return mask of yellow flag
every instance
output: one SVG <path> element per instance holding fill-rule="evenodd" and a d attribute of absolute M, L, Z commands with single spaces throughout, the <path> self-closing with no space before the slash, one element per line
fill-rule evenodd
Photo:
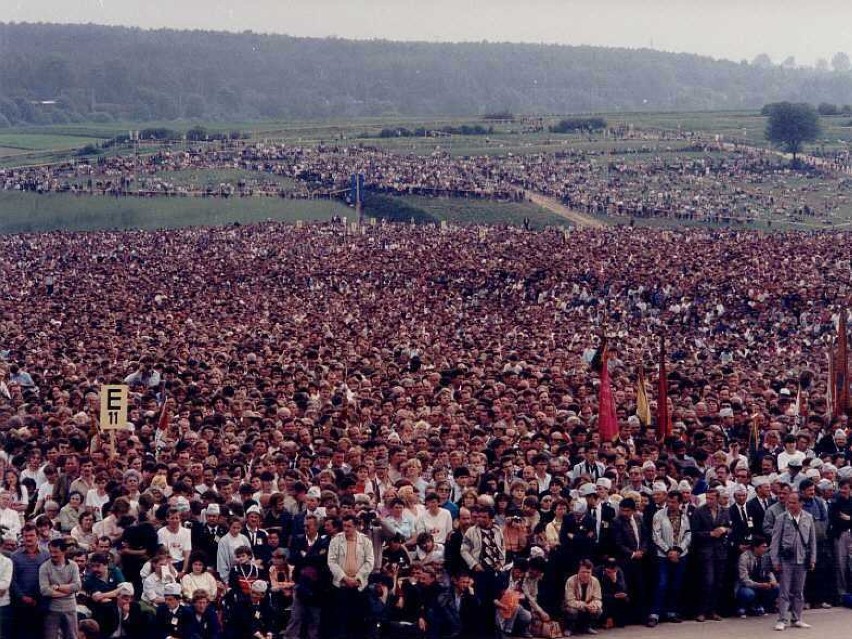
<path fill-rule="evenodd" d="M 640 369 L 638 373 L 636 400 L 636 414 L 643 426 L 648 427 L 651 423 L 651 412 L 649 403 L 647 397 L 645 386 L 644 372 Z"/>

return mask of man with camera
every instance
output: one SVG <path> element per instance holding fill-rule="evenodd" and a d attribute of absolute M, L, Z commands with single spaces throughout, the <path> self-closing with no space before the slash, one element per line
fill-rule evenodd
<path fill-rule="evenodd" d="M 802 619 L 802 614 L 804 599 L 804 588 L 807 570 L 814 570 L 816 564 L 817 552 L 816 527 L 812 516 L 803 510 L 798 492 L 790 492 L 786 502 L 786 511 L 777 518 L 774 525 L 770 553 L 774 573 L 779 577 L 780 594 L 778 607 L 779 617 L 774 630 L 783 631 L 788 624 L 798 628 L 811 628 Z"/>

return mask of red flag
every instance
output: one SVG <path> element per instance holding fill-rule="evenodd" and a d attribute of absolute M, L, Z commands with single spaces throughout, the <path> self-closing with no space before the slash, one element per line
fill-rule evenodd
<path fill-rule="evenodd" d="M 844 308 L 840 313 L 838 325 L 837 348 L 835 358 L 835 374 L 834 378 L 835 392 L 835 416 L 847 414 L 849 410 L 848 356 L 847 343 L 846 311 Z"/>
<path fill-rule="evenodd" d="M 658 438 L 664 439 L 670 436 L 672 432 L 672 428 L 671 419 L 668 408 L 668 398 L 665 345 L 665 336 L 661 335 L 660 343 L 659 362 L 658 396 L 657 401 L 657 422 Z"/>
<path fill-rule="evenodd" d="M 606 339 L 605 336 L 602 340 L 600 352 L 601 356 L 599 402 L 598 425 L 601 441 L 612 441 L 618 436 L 618 430 L 614 399 L 611 386 L 608 367 L 608 355 Z"/>
<path fill-rule="evenodd" d="M 827 352 L 828 366 L 828 379 L 826 397 L 827 408 L 826 413 L 831 416 L 836 416 L 835 407 L 835 390 L 834 386 L 836 381 L 835 368 L 835 356 L 832 348 Z"/>

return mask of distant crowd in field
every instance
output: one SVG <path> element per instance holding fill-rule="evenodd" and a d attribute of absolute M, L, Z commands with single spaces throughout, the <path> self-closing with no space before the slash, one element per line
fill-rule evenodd
<path fill-rule="evenodd" d="M 400 195 L 411 194 L 523 201 L 529 191 L 551 196 L 580 211 L 620 219 L 660 217 L 684 220 L 741 223 L 779 219 L 830 218 L 836 209 L 846 207 L 852 182 L 839 165 L 828 162 L 804 171 L 792 171 L 770 152 L 750 147 L 704 141 L 690 137 L 679 140 L 613 140 L 614 147 L 605 151 L 567 149 L 561 152 L 460 157 L 438 149 L 432 154 L 397 153 L 363 145 L 321 144 L 315 147 L 241 141 L 226 141 L 190 149 L 165 149 L 151 155 L 118 155 L 49 166 L 0 169 L 0 190 L 151 197 L 172 196 L 234 197 L 263 196 L 298 198 L 353 196 L 349 192 L 351 175 L 363 172 L 367 190 Z M 255 172 L 258 178 L 210 183 L 203 181 L 203 171 L 225 169 Z M 176 171 L 201 171 L 196 184 L 176 178 Z M 670 144 L 687 143 L 683 150 L 671 151 Z"/>
<path fill-rule="evenodd" d="M 457 637 L 594 633 L 616 626 L 775 613 L 777 629 L 806 625 L 802 609 L 849 603 L 852 514 L 849 421 L 827 394 L 827 353 L 852 292 L 849 234 L 617 229 L 560 233 L 489 227 L 458 229 L 379 225 L 352 236 L 335 223 L 301 227 L 267 224 L 154 232 L 17 235 L 0 237 L 0 428 L 0 637 L 175 637 L 181 639 Z M 599 375 L 589 363 L 606 332 L 618 436 L 602 439 L 599 432 Z M 129 422 L 110 439 L 99 423 L 101 386 L 121 382 L 130 386 Z M 656 420 L 658 337 L 666 334 L 671 435 L 663 437 Z M 650 403 L 646 414 L 636 391 L 641 371 Z M 483 169 L 473 160 L 457 165 L 471 175 Z"/>

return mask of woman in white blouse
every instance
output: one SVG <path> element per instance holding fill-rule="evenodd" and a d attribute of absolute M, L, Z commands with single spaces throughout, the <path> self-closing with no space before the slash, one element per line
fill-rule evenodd
<path fill-rule="evenodd" d="M 70 534 L 71 538 L 75 540 L 78 546 L 85 551 L 94 550 L 97 544 L 97 537 L 94 533 L 93 529 L 94 521 L 94 514 L 90 512 L 85 512 L 80 515 L 78 524 L 71 530 Z"/>
<path fill-rule="evenodd" d="M 190 557 L 190 572 L 184 575 L 181 581 L 182 595 L 188 601 L 192 600 L 193 594 L 200 589 L 207 593 L 210 601 L 216 601 L 217 597 L 218 589 L 216 581 L 212 574 L 206 570 L 206 561 L 203 555 L 199 552 L 193 552 Z"/>

